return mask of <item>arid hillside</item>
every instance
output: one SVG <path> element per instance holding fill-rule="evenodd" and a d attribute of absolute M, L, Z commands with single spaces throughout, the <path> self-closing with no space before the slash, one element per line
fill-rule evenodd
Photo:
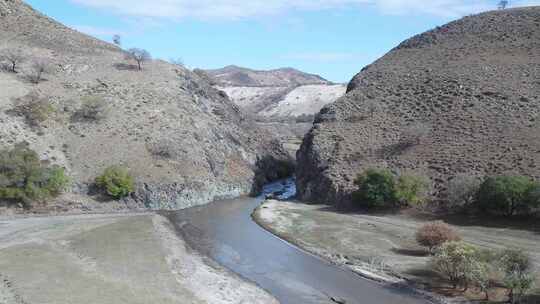
<path fill-rule="evenodd" d="M 353 179 L 366 168 L 385 167 L 397 172 L 410 171 L 429 176 L 434 184 L 433 195 L 444 200 L 448 182 L 458 174 L 477 176 L 497 174 L 518 174 L 540 178 L 540 7 L 529 7 L 489 12 L 464 18 L 411 38 L 363 70 L 350 82 L 346 96 L 326 107 L 316 117 L 314 126 L 305 138 L 298 154 L 297 184 L 300 196 L 304 200 L 334 204 L 347 204 L 354 189 Z"/>
<path fill-rule="evenodd" d="M 302 139 L 312 126 L 314 115 L 320 111 L 324 106 L 336 100 L 345 94 L 346 86 L 342 84 L 334 84 L 317 75 L 308 74 L 291 68 L 287 68 L 265 71 L 259 71 L 233 66 L 229 66 L 224 68 L 215 70 L 195 70 L 198 74 L 207 79 L 218 89 L 226 93 L 232 101 L 246 113 L 250 115 L 257 121 L 259 126 L 280 139 L 291 155 L 295 155 Z"/>
<path fill-rule="evenodd" d="M 182 67 L 157 60 L 146 61 L 139 72 L 135 61 L 125 60 L 125 52 L 117 47 L 74 31 L 37 12 L 20 0 L 0 0 L 0 52 L 15 51 L 23 56 L 16 73 L 11 72 L 8 61 L 4 61 L 0 76 L 0 146 L 7 147 L 25 141 L 47 161 L 65 167 L 72 181 L 71 197 L 78 195 L 84 198 L 91 191 L 94 178 L 107 167 L 113 165 L 125 165 L 137 179 L 137 192 L 125 202 L 148 208 L 180 208 L 208 202 L 217 197 L 235 196 L 247 193 L 275 175 L 268 163 L 275 159 L 287 159 L 287 155 L 268 133 L 260 129 L 223 93 L 215 89 L 204 79 Z M 33 99 L 43 100 L 52 110 L 37 123 L 16 110 L 16 106 Z M 101 102 L 99 117 L 80 111 L 88 100 Z M 36 63 L 45 67 L 42 79 L 35 82 Z M 258 160 L 265 158 L 265 171 L 257 170 Z"/>

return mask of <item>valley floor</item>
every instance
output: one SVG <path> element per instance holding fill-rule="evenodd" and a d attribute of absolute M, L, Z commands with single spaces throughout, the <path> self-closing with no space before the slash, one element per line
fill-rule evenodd
<path fill-rule="evenodd" d="M 280 237 L 312 253 L 349 268 L 361 275 L 381 282 L 410 284 L 423 290 L 427 289 L 434 290 L 445 295 L 455 295 L 438 276 L 428 269 L 429 258 L 423 249 L 416 245 L 415 232 L 422 223 L 433 219 L 426 216 L 399 214 L 370 215 L 351 213 L 347 214 L 336 212 L 332 207 L 291 202 L 269 200 L 256 210 L 253 217 L 260 225 Z M 540 233 L 536 230 L 513 228 L 502 224 L 497 227 L 489 227 L 468 222 L 464 219 L 455 219 L 452 223 L 466 241 L 484 248 L 520 247 L 528 251 L 536 265 L 540 270 Z M 494 298 L 500 297 L 501 290 L 494 290 Z M 472 293 L 466 297 L 481 299 Z M 451 302 L 465 301 L 465 299 L 455 298 Z"/>
<path fill-rule="evenodd" d="M 65 303 L 131 303 L 180 303 L 184 304 L 207 303 L 278 303 L 270 295 L 253 285 L 248 283 L 204 257 L 189 249 L 182 239 L 178 237 L 166 218 L 152 213 L 139 214 L 107 215 L 75 215 L 51 217 L 39 217 L 12 219 L 0 219 L 0 304 Z"/>

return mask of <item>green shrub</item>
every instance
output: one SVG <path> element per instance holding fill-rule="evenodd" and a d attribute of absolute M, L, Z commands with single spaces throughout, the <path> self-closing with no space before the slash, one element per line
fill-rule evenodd
<path fill-rule="evenodd" d="M 106 169 L 102 175 L 96 178 L 96 185 L 105 191 L 107 194 L 116 199 L 120 199 L 126 197 L 131 194 L 134 190 L 134 180 L 126 168 L 119 166 L 111 166 Z"/>
<path fill-rule="evenodd" d="M 424 203 L 427 197 L 429 189 L 430 183 L 429 179 L 425 177 L 416 175 L 401 175 L 398 179 L 395 188 L 395 193 L 397 200 L 403 203 L 407 204 L 418 205 Z"/>
<path fill-rule="evenodd" d="M 63 191 L 69 182 L 69 180 L 65 173 L 64 169 L 57 166 L 46 166 L 40 160 L 36 152 L 30 149 L 25 144 L 18 144 L 14 148 L 0 151 L 0 199 L 23 203 L 26 207 L 30 207 L 33 202 L 43 200 L 57 196 Z"/>
<path fill-rule="evenodd" d="M 395 179 L 394 175 L 389 170 L 381 169 L 368 169 L 362 174 L 358 176 L 354 183 L 358 186 L 358 190 L 353 193 L 353 199 L 358 205 L 369 208 L 384 207 L 393 206 L 396 202 Z"/>
<path fill-rule="evenodd" d="M 532 208 L 538 206 L 538 201 L 534 198 L 538 184 L 529 178 L 522 176 L 497 176 L 495 177 L 489 177 L 484 180 L 479 189 L 476 201 L 479 207 L 482 211 L 494 214 L 502 214 L 508 216 L 512 216 L 518 213 L 526 213 L 530 212 Z"/>
<path fill-rule="evenodd" d="M 459 284 L 463 284 L 467 285 L 469 278 L 468 279 L 469 273 L 478 262 L 478 252 L 475 247 L 466 243 L 458 241 L 445 242 L 441 247 L 439 247 L 435 255 L 432 259 L 432 265 L 435 271 L 436 271 L 451 282 L 455 289 Z"/>

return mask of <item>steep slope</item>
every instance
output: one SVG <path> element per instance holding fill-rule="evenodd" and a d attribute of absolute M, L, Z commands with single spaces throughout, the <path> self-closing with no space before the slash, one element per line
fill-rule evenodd
<path fill-rule="evenodd" d="M 395 171 L 415 171 L 429 176 L 434 184 L 434 196 L 444 200 L 447 182 L 458 174 L 483 175 L 509 173 L 540 177 L 540 12 L 540 6 L 490 12 L 464 18 L 409 39 L 355 76 L 349 85 L 347 96 L 324 108 L 318 115 L 313 128 L 305 138 L 298 154 L 297 184 L 301 199 L 318 202 L 346 205 L 354 188 L 353 181 L 356 174 L 369 167 L 387 167 Z"/>
<path fill-rule="evenodd" d="M 43 158 L 66 167 L 74 185 L 72 191 L 82 195 L 87 194 L 94 178 L 107 166 L 121 164 L 126 165 L 137 178 L 139 189 L 130 201 L 142 206 L 154 208 L 180 208 L 208 202 L 217 197 L 236 196 L 257 188 L 268 178 L 275 177 L 277 173 L 257 170 L 258 159 L 265 159 L 266 166 L 269 159 L 287 159 L 287 155 L 268 133 L 261 130 L 230 101 L 225 94 L 215 89 L 204 79 L 186 69 L 157 60 L 144 63 L 142 72 L 135 70 L 130 62 L 126 62 L 123 51 L 114 46 L 69 29 L 37 12 L 20 0 L 0 0 L 0 49 L 15 48 L 23 50 L 27 60 L 20 65 L 18 75 L 0 70 L 0 146 L 7 146 L 26 140 Z M 23 118 L 12 114 L 13 103 L 31 91 L 51 101 L 55 110 L 51 118 L 38 127 L 28 125 Z M 84 98 L 89 96 L 107 101 L 109 112 L 101 121 L 88 121 L 77 119 L 77 112 Z M 49 69 L 41 83 L 33 84 L 27 80 L 35 60 L 48 61 Z M 256 178 L 255 171 L 261 173 Z"/>

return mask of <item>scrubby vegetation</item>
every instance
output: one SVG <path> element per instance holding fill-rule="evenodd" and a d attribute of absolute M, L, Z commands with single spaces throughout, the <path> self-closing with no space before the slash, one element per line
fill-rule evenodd
<path fill-rule="evenodd" d="M 508 289 L 508 297 L 510 303 L 520 303 L 523 298 L 533 286 L 535 279 L 535 275 L 532 268 L 532 262 L 530 258 L 523 250 L 517 249 L 505 249 L 498 252 L 493 250 L 479 249 L 472 245 L 459 241 L 450 241 L 444 243 L 439 247 L 431 261 L 432 269 L 448 280 L 454 289 L 460 286 L 464 288 L 465 291 L 474 286 L 480 291 L 484 293 L 486 300 L 489 300 L 489 291 L 496 284 L 504 287 Z"/>
<path fill-rule="evenodd" d="M 104 99 L 98 96 L 86 96 L 81 99 L 81 106 L 79 110 L 75 114 L 75 118 L 90 121 L 98 121 L 106 118 L 109 109 L 108 104 Z"/>
<path fill-rule="evenodd" d="M 36 84 L 37 84 L 43 80 L 43 74 L 47 72 L 48 72 L 49 68 L 50 65 L 48 61 L 44 59 L 35 59 L 32 63 L 30 68 L 30 74 L 28 74 L 28 76 L 29 80 Z"/>
<path fill-rule="evenodd" d="M 134 179 L 126 168 L 121 166 L 111 166 L 104 170 L 103 174 L 96 178 L 96 185 L 110 196 L 115 199 L 120 199 L 126 197 L 132 193 L 135 188 L 134 183 Z"/>
<path fill-rule="evenodd" d="M 19 144 L 12 148 L 4 150 L 0 150 L 0 199 L 23 204 L 24 206 L 29 207 L 35 202 L 42 201 L 52 197 L 58 196 L 65 188 L 68 184 L 69 180 L 65 173 L 64 169 L 58 166 L 50 166 L 41 161 L 37 153 L 29 148 L 26 144 Z"/>
<path fill-rule="evenodd" d="M 454 229 L 447 224 L 441 221 L 437 221 L 428 223 L 419 228 L 416 234 L 416 239 L 419 244 L 430 249 L 428 250 L 433 253 L 435 249 L 447 242 L 452 241 L 460 241 L 461 238 Z"/>
<path fill-rule="evenodd" d="M 36 92 L 32 92 L 19 99 L 14 102 L 14 107 L 12 110 L 15 114 L 23 116 L 26 120 L 27 123 L 31 126 L 38 126 L 47 120 L 51 117 L 55 110 L 52 104 L 48 98 L 41 96 Z"/>
<path fill-rule="evenodd" d="M 7 49 L 3 50 L 0 53 L 0 59 L 9 63 L 9 70 L 14 73 L 17 73 L 17 66 L 21 63 L 26 59 L 26 55 L 24 53 L 21 49 L 16 49 L 10 48 L 12 49 Z"/>
<path fill-rule="evenodd" d="M 400 204 L 408 204 L 415 205 L 424 202 L 427 197 L 427 191 L 429 188 L 429 179 L 424 177 L 410 174 L 395 176 L 391 171 L 384 169 L 368 169 L 362 174 L 358 176 L 354 182 L 358 189 L 353 194 L 353 200 L 357 205 L 368 208 L 394 207 Z"/>
<path fill-rule="evenodd" d="M 497 176 L 486 178 L 480 186 L 477 194 L 476 201 L 477 207 L 482 211 L 490 214 L 510 216 L 518 214 L 529 214 L 535 208 L 540 207 L 540 201 L 537 193 L 540 184 L 527 177 L 521 176 Z"/>

